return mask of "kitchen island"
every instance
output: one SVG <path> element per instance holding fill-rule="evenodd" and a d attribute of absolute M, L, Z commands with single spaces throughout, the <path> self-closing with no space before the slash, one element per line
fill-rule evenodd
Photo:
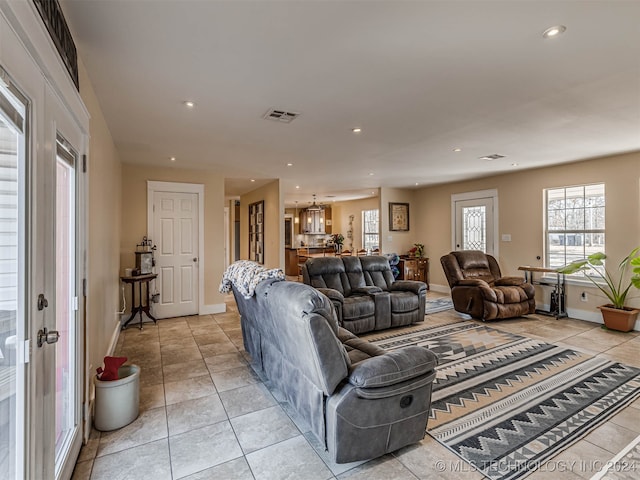
<path fill-rule="evenodd" d="M 309 248 L 309 252 L 310 256 L 332 256 L 336 253 L 334 247 L 316 246 L 311 246 L 309 247 L 285 247 L 285 275 L 290 276 L 298 276 L 298 248 Z"/>

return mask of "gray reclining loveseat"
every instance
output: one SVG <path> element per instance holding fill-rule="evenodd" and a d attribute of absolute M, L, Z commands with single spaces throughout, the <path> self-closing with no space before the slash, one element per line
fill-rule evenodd
<path fill-rule="evenodd" d="M 335 306 L 340 326 L 356 334 L 393 327 L 402 326 L 424 321 L 427 285 L 423 282 L 408 280 L 395 280 L 387 259 L 382 256 L 347 256 L 343 257 L 321 257 L 308 259 L 302 268 L 303 279 L 304 283 L 312 286 L 328 296 Z"/>
<path fill-rule="evenodd" d="M 436 356 L 425 347 L 411 346 L 392 351 L 386 351 L 355 336 L 338 325 L 334 309 L 328 298 L 313 288 L 300 283 L 269 279 L 257 284 L 254 295 L 247 299 L 233 285 L 233 291 L 241 317 L 244 346 L 251 357 L 253 366 L 268 378 L 309 426 L 335 463 L 344 463 L 375 458 L 421 440 L 425 433 L 430 406 L 432 382 L 435 376 Z"/>

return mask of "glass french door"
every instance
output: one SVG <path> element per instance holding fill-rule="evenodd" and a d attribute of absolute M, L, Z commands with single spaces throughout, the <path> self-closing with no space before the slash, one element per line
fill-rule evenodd
<path fill-rule="evenodd" d="M 459 200 L 454 202 L 455 232 L 455 250 L 479 250 L 491 255 L 495 254 L 494 237 L 494 202 L 492 197 L 482 198 Z"/>
<path fill-rule="evenodd" d="M 71 448 L 76 433 L 80 425 L 80 415 L 78 401 L 78 358 L 79 354 L 78 329 L 77 258 L 77 188 L 76 171 L 77 155 L 71 146 L 59 135 L 56 145 L 55 238 L 55 325 L 54 329 L 58 338 L 54 348 L 55 352 L 55 462 L 56 478 L 58 478 Z"/>
<path fill-rule="evenodd" d="M 26 290 L 26 249 L 27 229 L 26 192 L 27 186 L 26 157 L 28 128 L 27 101 L 19 92 L 0 66 L 0 137 L 0 426 L 0 478 L 21 479 L 25 477 L 25 467 L 26 447 L 25 443 L 27 386 L 28 370 L 25 362 L 24 347 L 27 336 L 27 320 L 25 300 Z"/>

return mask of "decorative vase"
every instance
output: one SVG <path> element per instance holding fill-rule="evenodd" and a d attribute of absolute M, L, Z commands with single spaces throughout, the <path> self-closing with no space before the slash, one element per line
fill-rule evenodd
<path fill-rule="evenodd" d="M 624 309 L 615 308 L 610 304 L 597 307 L 602 313 L 604 323 L 607 328 L 623 332 L 629 332 L 633 329 L 640 310 L 628 307 L 624 307 Z"/>

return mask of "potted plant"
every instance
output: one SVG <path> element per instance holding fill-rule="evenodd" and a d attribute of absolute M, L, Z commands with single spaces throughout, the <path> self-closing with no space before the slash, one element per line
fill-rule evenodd
<path fill-rule="evenodd" d="M 331 238 L 335 246 L 336 251 L 337 253 L 341 253 L 343 245 L 344 240 L 344 236 L 340 233 L 336 233 L 331 236 Z"/>
<path fill-rule="evenodd" d="M 409 256 L 415 257 L 418 258 L 422 258 L 424 254 L 424 244 L 418 243 L 414 243 L 414 245 L 409 251 Z"/>
<path fill-rule="evenodd" d="M 640 247 L 636 247 L 619 263 L 616 275 L 605 268 L 603 260 L 607 258 L 605 254 L 600 252 L 589 255 L 586 259 L 576 260 L 556 270 L 564 274 L 571 274 L 584 271 L 588 279 L 606 296 L 611 303 L 598 307 L 602 313 L 605 326 L 610 329 L 627 332 L 632 330 L 640 310 L 626 306 L 625 303 L 632 288 L 640 289 Z M 630 276 L 628 270 L 631 265 L 632 271 Z"/>

